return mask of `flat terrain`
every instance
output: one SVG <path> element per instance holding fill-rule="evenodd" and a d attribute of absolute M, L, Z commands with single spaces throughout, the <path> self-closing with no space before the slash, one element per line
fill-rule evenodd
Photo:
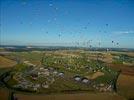
<path fill-rule="evenodd" d="M 117 70 L 121 70 L 123 74 L 130 75 L 134 76 L 134 66 L 129 66 L 121 64 L 115 64 L 109 63 L 111 64 L 107 64 L 108 66 L 112 68 Z"/>
<path fill-rule="evenodd" d="M 12 67 L 17 63 L 14 61 L 9 59 L 2 56 L 0 56 L 0 68 L 5 68 Z"/>
<path fill-rule="evenodd" d="M 16 94 L 16 97 L 20 98 L 18 99 L 21 100 L 126 100 L 124 98 L 114 93 L 95 93 L 97 94 L 89 93 L 81 93 L 79 94 L 64 94 L 50 95 L 30 95 Z"/>
<path fill-rule="evenodd" d="M 117 84 L 118 89 L 117 89 L 119 94 L 126 97 L 126 98 L 130 99 L 134 99 L 134 76 L 122 74 L 121 73 L 118 79 Z"/>
<path fill-rule="evenodd" d="M 68 77 L 69 76 L 73 76 L 77 74 L 84 76 L 89 79 L 98 79 L 97 83 L 98 82 L 104 82 L 109 79 L 108 75 L 109 73 L 107 69 L 96 69 L 97 68 L 96 64 L 97 56 L 99 56 L 98 59 L 106 64 L 106 66 L 110 67 L 111 71 L 113 72 L 121 69 L 121 73 L 118 78 L 117 83 L 117 93 L 111 92 L 98 92 L 92 93 L 94 92 L 81 93 L 81 92 L 69 94 L 68 92 L 64 94 L 64 93 L 59 94 L 61 93 L 56 94 L 52 93 L 51 95 L 47 95 L 39 94 L 40 95 L 35 94 L 31 94 L 16 92 L 15 95 L 18 99 L 19 100 L 64 100 L 62 99 L 69 100 L 134 100 L 134 67 L 133 63 L 134 63 L 131 59 L 134 59 L 134 53 L 132 52 L 108 52 L 80 51 L 59 50 L 60 51 L 48 51 L 40 52 L 42 51 L 22 52 L 13 52 L 0 57 L 0 71 L 4 73 L 4 68 L 10 68 L 16 65 L 17 59 L 21 60 L 19 61 L 21 62 L 28 61 L 32 64 L 36 65 L 37 68 L 34 69 L 38 71 L 37 69 L 42 68 L 42 66 L 50 66 L 56 67 L 58 68 L 60 72 L 64 72 L 65 76 L 64 76 L 66 80 L 65 80 L 61 78 L 57 78 L 61 81 L 55 81 L 54 84 L 54 88 L 52 89 L 60 89 L 65 87 L 65 85 L 69 86 L 70 87 L 75 82 Z M 8 91 L 3 89 L 0 89 L 0 100 L 7 100 L 8 98 Z M 116 62 L 123 59 L 118 57 L 122 57 L 125 55 L 129 55 L 131 65 L 124 64 L 122 60 L 122 62 Z M 87 68 L 86 64 L 87 65 L 84 58 L 84 60 L 80 57 L 84 57 L 90 61 L 90 62 Z M 43 65 L 41 65 L 41 61 L 44 53 L 45 53 L 44 58 L 43 62 L 42 60 Z M 87 70 L 91 71 L 90 66 L 92 69 L 95 68 L 94 70 L 89 73 L 86 73 Z M 81 83 L 79 85 L 84 87 L 81 87 L 85 89 L 85 88 L 84 84 L 83 86 Z M 125 59 L 124 62 L 128 62 L 128 59 Z M 65 83 L 62 85 L 58 85 L 62 83 Z M 114 57 L 118 58 L 119 59 L 114 59 Z M 82 67 L 78 67 L 82 65 L 84 65 Z M 79 71 L 78 68 L 82 68 Z M 60 62 L 59 59 L 62 58 Z M 101 70 L 105 70 L 103 71 L 101 73 Z M 69 82 L 74 82 L 71 84 Z M 74 89 L 76 88 L 73 85 Z M 119 55 L 123 55 L 123 56 L 121 56 Z M 112 78 L 111 75 L 110 78 Z"/>

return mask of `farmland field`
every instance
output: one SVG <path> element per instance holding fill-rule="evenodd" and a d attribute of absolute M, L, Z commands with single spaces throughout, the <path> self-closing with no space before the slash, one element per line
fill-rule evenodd
<path fill-rule="evenodd" d="M 127 55 L 127 53 L 117 52 L 101 52 L 78 50 L 77 51 L 71 50 L 56 50 L 54 51 L 33 51 L 13 52 L 0 56 L 1 61 L 0 64 L 2 66 L 0 70 L 2 78 L 1 78 L 5 85 L 5 88 L 9 88 L 11 91 L 6 92 L 1 89 L 0 88 L 3 99 L 5 95 L 9 95 L 12 90 L 14 97 L 20 100 L 28 100 L 30 99 L 37 100 L 38 97 L 41 100 L 47 99 L 48 100 L 57 100 L 62 99 L 66 96 L 66 99 L 75 100 L 80 100 L 84 98 L 84 100 L 88 100 L 90 97 L 94 100 L 106 100 L 110 97 L 110 100 L 127 100 L 134 98 L 133 92 L 134 94 L 134 86 L 133 88 L 134 81 L 133 74 L 134 70 L 133 63 L 129 64 L 121 63 L 115 63 L 115 57 L 122 55 Z M 128 54 L 127 59 L 130 55 L 130 59 L 133 59 L 133 55 Z M 123 60 L 124 62 L 127 60 Z M 3 84 L 1 87 L 3 88 Z M 132 61 L 134 60 L 129 60 Z"/>
<path fill-rule="evenodd" d="M 16 63 L 16 62 L 7 58 L 0 56 L 0 68 L 6 68 L 14 66 Z"/>

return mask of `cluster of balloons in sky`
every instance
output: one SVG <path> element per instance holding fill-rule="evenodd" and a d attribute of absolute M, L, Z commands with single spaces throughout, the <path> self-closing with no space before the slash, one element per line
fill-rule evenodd
<path fill-rule="evenodd" d="M 75 46 L 80 46 L 81 45 L 86 46 L 91 48 L 92 46 L 93 48 L 92 43 L 93 40 L 87 40 L 86 42 L 82 42 L 82 43 L 78 41 L 73 42 L 75 43 Z M 50 3 L 47 5 L 55 10 L 56 13 L 59 9 L 55 4 L 54 6 L 54 4 L 51 0 Z M 87 30 L 88 29 L 88 25 L 90 25 L 90 22 L 87 22 L 87 24 L 82 26 L 82 30 Z M 52 18 L 54 19 L 48 19 L 47 22 L 49 23 L 53 21 L 57 21 L 57 17 Z M 114 47 L 116 45 L 117 46 L 120 44 L 118 42 L 112 41 L 111 40 L 111 45 L 112 43 Z M 56 35 L 60 38 L 58 39 L 61 39 L 63 35 L 63 32 L 61 32 Z M 22 5 L 27 5 L 27 0 L 22 0 Z M 101 47 L 101 42 L 98 42 L 98 47 Z M 107 27 L 109 27 L 109 24 L 107 23 L 104 25 Z M 23 21 L 20 21 L 20 24 L 23 24 Z M 49 34 L 49 32 L 47 31 L 44 33 Z M 32 22 L 30 22 L 30 25 L 32 25 Z M 102 30 L 99 30 L 99 32 L 102 32 L 102 31 Z M 108 32 L 104 31 L 103 32 L 106 33 Z M 83 33 L 83 32 L 80 31 L 80 33 Z M 63 29 L 62 26 L 61 29 Z M 37 12 L 36 14 L 38 14 Z M 43 28 L 42 30 L 44 30 Z M 83 35 L 85 34 L 81 34 Z"/>

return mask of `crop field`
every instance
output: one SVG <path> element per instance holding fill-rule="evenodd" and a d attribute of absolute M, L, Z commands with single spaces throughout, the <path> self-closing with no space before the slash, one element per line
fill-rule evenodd
<path fill-rule="evenodd" d="M 9 59 L 2 56 L 0 56 L 0 68 L 5 68 L 12 67 L 17 63 L 14 61 Z"/>
<path fill-rule="evenodd" d="M 133 87 L 134 83 L 134 76 L 129 75 L 121 74 L 119 77 L 117 84 L 118 88 L 118 93 L 123 96 L 124 96 L 128 99 L 130 99 L 130 100 L 134 98 L 134 85 Z"/>

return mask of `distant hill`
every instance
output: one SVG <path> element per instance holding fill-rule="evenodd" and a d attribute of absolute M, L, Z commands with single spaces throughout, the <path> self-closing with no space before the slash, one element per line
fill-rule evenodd
<path fill-rule="evenodd" d="M 42 51 L 46 51 L 61 50 L 76 50 L 80 49 L 84 50 L 99 51 L 112 51 L 127 52 L 134 52 L 134 48 L 116 48 L 104 47 L 98 48 L 100 47 L 93 47 L 91 48 L 87 47 L 83 47 L 69 46 L 71 47 L 67 46 L 23 46 L 9 45 L 0 45 L 0 49 L 1 47 L 3 52 L 3 50 L 10 51 L 19 51 L 17 52 L 26 51 L 31 51 L 35 50 Z"/>

